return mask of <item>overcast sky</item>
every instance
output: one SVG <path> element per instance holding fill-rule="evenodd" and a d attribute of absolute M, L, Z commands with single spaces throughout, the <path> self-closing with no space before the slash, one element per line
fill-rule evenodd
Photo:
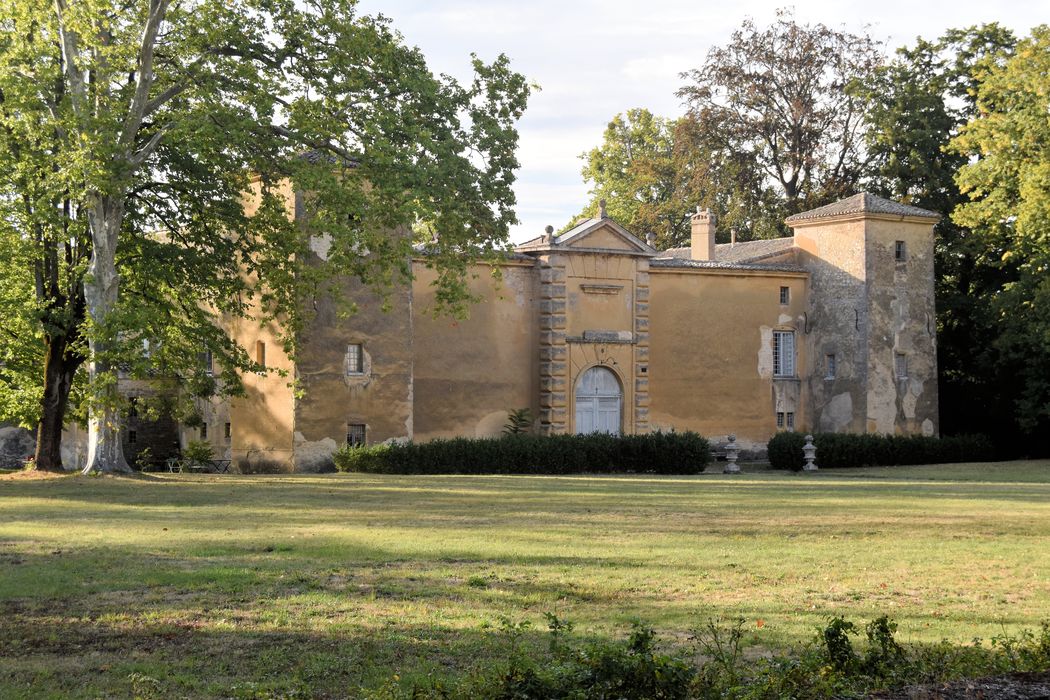
<path fill-rule="evenodd" d="M 678 73 L 700 65 L 710 47 L 726 43 L 734 29 L 748 16 L 761 26 L 773 22 L 777 8 L 791 5 L 773 0 L 704 1 L 677 0 L 361 0 L 360 7 L 365 13 L 387 15 L 409 44 L 421 48 L 433 70 L 469 80 L 471 51 L 488 61 L 505 52 L 515 68 L 540 86 L 520 124 L 520 169 L 516 186 L 519 225 L 512 230 L 512 239 L 518 242 L 539 234 L 547 223 L 559 228 L 585 206 L 588 189 L 581 176 L 580 154 L 599 144 L 605 126 L 614 115 L 632 107 L 645 107 L 662 116 L 679 116 L 683 110 L 674 93 L 682 83 Z M 820 0 L 792 5 L 800 23 L 821 23 L 858 32 L 867 25 L 870 34 L 891 49 L 913 42 L 916 36 L 935 38 L 948 28 L 998 21 L 1023 36 L 1036 24 L 1050 22 L 1049 0 L 865 0 Z"/>

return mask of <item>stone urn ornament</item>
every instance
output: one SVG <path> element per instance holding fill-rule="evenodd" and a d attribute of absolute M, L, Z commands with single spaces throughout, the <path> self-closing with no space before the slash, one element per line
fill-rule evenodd
<path fill-rule="evenodd" d="M 737 474 L 741 473 L 740 467 L 737 463 L 740 448 L 737 444 L 735 434 L 731 434 L 727 436 L 728 442 L 725 448 L 726 452 L 726 465 L 723 471 L 726 474 Z"/>
<path fill-rule="evenodd" d="M 805 471 L 817 471 L 818 467 L 815 463 L 815 457 L 817 449 L 813 442 L 813 436 L 808 434 L 805 437 L 805 444 L 803 447 L 803 451 L 805 462 L 803 469 Z"/>

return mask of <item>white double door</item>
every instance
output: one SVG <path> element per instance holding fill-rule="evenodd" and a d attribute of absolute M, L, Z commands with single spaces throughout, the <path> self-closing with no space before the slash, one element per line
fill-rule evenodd
<path fill-rule="evenodd" d="M 577 384 L 575 395 L 575 428 L 577 433 L 589 433 L 600 432 L 614 434 L 620 434 L 622 406 L 622 393 L 618 379 L 612 371 L 602 367 L 592 367 L 582 374 Z"/>

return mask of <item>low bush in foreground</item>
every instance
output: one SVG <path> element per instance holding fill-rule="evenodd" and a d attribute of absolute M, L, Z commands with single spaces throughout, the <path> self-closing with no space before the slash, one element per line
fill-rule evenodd
<path fill-rule="evenodd" d="M 938 437 L 830 433 L 819 433 L 814 436 L 814 444 L 817 448 L 816 465 L 825 468 L 843 468 L 990 461 L 994 459 L 994 449 L 990 440 L 984 435 L 971 435 Z M 768 458 L 773 469 L 801 470 L 804 463 L 802 448 L 805 441 L 803 434 L 796 432 L 779 432 L 767 444 Z"/>
<path fill-rule="evenodd" d="M 711 457 L 708 440 L 693 432 L 656 432 L 642 435 L 615 435 L 603 434 L 542 436 L 519 434 L 511 434 L 496 438 L 467 438 L 439 439 L 424 443 L 385 444 L 366 447 L 345 447 L 335 453 L 334 460 L 339 471 L 396 474 L 436 474 L 440 473 L 485 474 L 511 473 L 522 474 L 631 473 L 692 474 L 701 472 Z"/>
<path fill-rule="evenodd" d="M 637 623 L 625 641 L 587 642 L 572 638 L 572 625 L 549 613 L 549 652 L 527 650 L 521 639 L 529 624 L 504 621 L 503 630 L 507 646 L 505 663 L 493 668 L 480 669 L 462 681 L 431 679 L 404 684 L 396 678 L 380 690 L 365 696 L 373 700 L 480 698 L 529 700 L 550 699 L 616 698 L 627 700 L 779 700 L 783 698 L 855 698 L 876 691 L 1018 672 L 1039 672 L 1050 669 L 1050 626 L 1044 622 L 1038 635 L 1027 630 L 1016 636 L 1004 635 L 993 638 L 987 647 L 980 639 L 961 647 L 945 643 L 922 646 L 901 645 L 895 638 L 896 624 L 883 615 L 862 628 L 839 617 L 830 618 L 810 643 L 785 654 L 761 657 L 745 653 L 747 644 L 758 640 L 746 630 L 743 618 L 728 623 L 710 619 L 692 636 L 693 648 L 674 653 L 659 652 L 653 630 Z"/>

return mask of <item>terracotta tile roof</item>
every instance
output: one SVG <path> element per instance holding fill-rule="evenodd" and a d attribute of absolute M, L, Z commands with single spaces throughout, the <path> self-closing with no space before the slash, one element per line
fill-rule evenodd
<path fill-rule="evenodd" d="M 889 200 L 866 192 L 863 192 L 853 196 L 816 209 L 796 214 L 787 218 L 786 222 L 794 222 L 860 213 L 886 214 L 888 215 L 917 217 L 933 219 L 941 219 L 940 215 L 931 211 Z"/>

